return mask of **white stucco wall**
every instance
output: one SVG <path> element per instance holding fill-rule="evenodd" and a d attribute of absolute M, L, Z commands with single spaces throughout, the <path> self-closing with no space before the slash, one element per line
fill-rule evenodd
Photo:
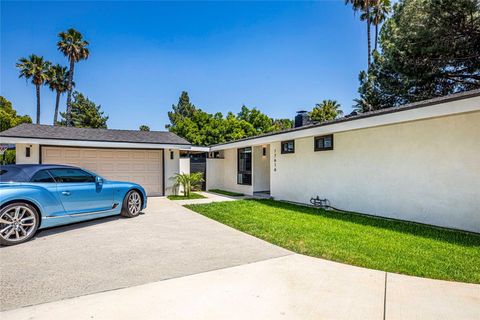
<path fill-rule="evenodd" d="M 163 153 L 164 158 L 165 170 L 165 195 L 170 195 L 174 193 L 173 190 L 174 181 L 172 178 L 175 174 L 180 172 L 180 163 L 179 159 L 180 152 L 177 150 L 164 149 L 164 155 Z M 173 151 L 174 155 L 174 160 L 170 159 L 170 151 Z"/>
<path fill-rule="evenodd" d="M 248 195 L 253 195 L 253 187 L 251 186 L 237 184 L 237 149 L 235 148 L 224 150 L 224 159 L 207 159 L 207 190 L 216 188 L 241 193 Z"/>
<path fill-rule="evenodd" d="M 19 164 L 38 164 L 40 160 L 39 144 L 29 144 L 17 143 L 15 149 L 16 147 L 16 163 Z M 26 147 L 30 147 L 30 157 L 26 157 Z"/>
<path fill-rule="evenodd" d="M 280 154 L 280 142 L 271 143 L 271 193 L 274 198 L 305 203 L 309 203 L 310 198 L 317 195 L 330 200 L 331 205 L 341 209 L 472 231 L 480 233 L 480 112 L 475 112 L 373 128 L 356 130 L 334 134 L 334 150 L 313 152 L 314 137 L 295 139 L 295 154 Z M 276 171 L 273 171 L 273 164 L 276 157 Z"/>
<path fill-rule="evenodd" d="M 180 173 L 189 174 L 190 172 L 190 158 L 179 158 L 179 171 Z"/>
<path fill-rule="evenodd" d="M 256 146 L 252 148 L 253 153 L 252 157 L 253 167 L 252 166 L 253 175 L 252 179 L 253 183 L 253 192 L 262 191 L 266 191 L 270 190 L 270 153 L 268 144 L 263 146 Z M 266 156 L 263 156 L 263 147 L 266 147 Z"/>
<path fill-rule="evenodd" d="M 206 161 L 206 176 L 207 174 L 206 183 L 206 190 L 215 189 L 224 189 L 224 177 L 225 173 L 224 164 L 224 159 L 208 158 Z"/>

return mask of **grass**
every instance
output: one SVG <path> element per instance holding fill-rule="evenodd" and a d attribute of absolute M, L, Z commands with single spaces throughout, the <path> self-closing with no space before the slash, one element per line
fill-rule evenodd
<path fill-rule="evenodd" d="M 476 283 L 480 283 L 480 235 L 432 227 L 419 224 L 373 217 L 351 213 L 343 213 L 301 206 L 270 200 L 240 200 L 231 202 L 220 202 L 197 205 L 187 205 L 186 207 L 208 217 L 247 233 L 298 253 L 369 268 L 410 275 L 447 280 Z"/>
<path fill-rule="evenodd" d="M 225 195 L 227 196 L 231 196 L 235 197 L 244 196 L 244 194 L 240 193 L 233 192 L 219 189 L 210 189 L 209 192 Z"/>
<path fill-rule="evenodd" d="M 192 192 L 191 191 L 190 196 L 187 197 L 183 195 L 170 195 L 166 197 L 170 200 L 184 200 L 201 199 L 206 198 L 206 197 L 202 195 L 197 193 Z"/>

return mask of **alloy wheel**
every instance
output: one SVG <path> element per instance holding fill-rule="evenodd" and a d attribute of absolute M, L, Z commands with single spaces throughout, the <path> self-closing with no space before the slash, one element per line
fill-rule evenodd
<path fill-rule="evenodd" d="M 7 207 L 0 212 L 0 237 L 7 241 L 15 242 L 19 242 L 27 238 L 35 231 L 35 227 L 37 222 L 37 218 L 35 214 L 32 209 L 25 205 L 15 205 L 17 206 Z"/>
<path fill-rule="evenodd" d="M 128 200 L 128 206 L 130 214 L 135 215 L 139 213 L 141 209 L 141 199 L 140 195 L 136 192 L 135 191 L 130 193 Z"/>

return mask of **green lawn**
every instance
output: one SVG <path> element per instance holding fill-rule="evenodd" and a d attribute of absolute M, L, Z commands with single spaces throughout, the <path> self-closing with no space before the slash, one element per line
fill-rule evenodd
<path fill-rule="evenodd" d="M 480 283 L 480 235 L 442 229 L 418 224 L 378 218 L 352 213 L 342 213 L 306 207 L 270 200 L 241 200 L 229 202 L 220 202 L 197 205 L 187 205 L 186 207 L 199 213 L 242 231 L 298 253 L 364 267 L 417 276 L 465 282 Z"/>
<path fill-rule="evenodd" d="M 219 189 L 210 189 L 209 192 L 225 195 L 227 196 L 231 196 L 235 197 L 244 196 L 244 194 L 240 193 L 233 192 Z"/>
<path fill-rule="evenodd" d="M 171 195 L 167 196 L 168 199 L 173 200 L 186 200 L 197 199 L 201 199 L 206 198 L 206 197 L 202 195 L 197 193 L 191 192 L 189 197 L 185 197 L 184 195 Z"/>

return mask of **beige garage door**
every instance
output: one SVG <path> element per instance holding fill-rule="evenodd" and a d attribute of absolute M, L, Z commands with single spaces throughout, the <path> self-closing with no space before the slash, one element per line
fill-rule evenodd
<path fill-rule="evenodd" d="M 42 147 L 42 163 L 47 164 L 66 164 L 81 167 L 94 172 L 110 180 L 127 181 L 137 183 L 143 186 L 149 196 L 155 196 L 162 195 L 163 191 L 162 162 L 162 150 L 124 149 L 79 148 L 51 147 Z"/>

